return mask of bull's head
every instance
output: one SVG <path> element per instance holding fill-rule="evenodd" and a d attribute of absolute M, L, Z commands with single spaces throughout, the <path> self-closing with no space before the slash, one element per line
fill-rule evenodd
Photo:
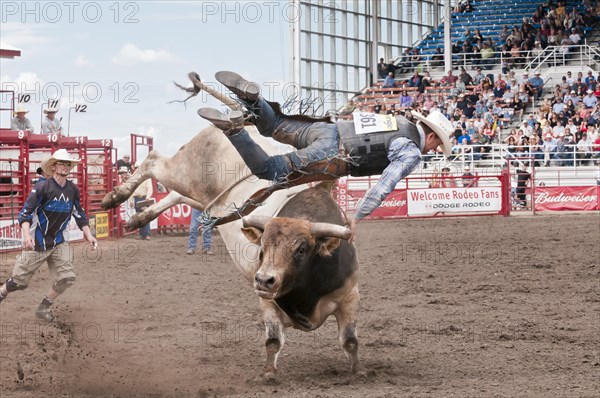
<path fill-rule="evenodd" d="M 351 235 L 350 229 L 339 225 L 324 223 L 313 223 L 306 220 L 287 218 L 272 218 L 264 216 L 248 216 L 243 218 L 243 226 L 242 231 L 251 242 L 260 245 L 261 249 L 259 258 L 260 266 L 255 275 L 254 287 L 257 294 L 261 297 L 267 299 L 273 299 L 283 296 L 291 290 L 295 280 L 302 277 L 302 271 L 307 272 L 315 258 L 329 256 L 340 244 L 340 239 L 349 239 Z"/>

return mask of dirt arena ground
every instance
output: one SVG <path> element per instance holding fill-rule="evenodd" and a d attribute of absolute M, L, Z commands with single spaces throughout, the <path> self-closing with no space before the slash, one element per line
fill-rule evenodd
<path fill-rule="evenodd" d="M 279 360 L 279 380 L 271 383 L 257 382 L 265 357 L 262 329 L 256 295 L 237 271 L 217 235 L 215 256 L 185 256 L 186 236 L 157 237 L 149 242 L 131 239 L 102 242 L 100 255 L 85 255 L 83 244 L 75 246 L 78 283 L 55 304 L 55 313 L 61 321 L 52 325 L 37 322 L 32 313 L 50 283 L 45 266 L 35 277 L 29 290 L 16 293 L 0 305 L 0 398 L 75 397 L 291 397 L 597 397 L 600 390 L 600 214 L 592 214 L 366 222 L 359 224 L 357 245 L 361 262 L 361 313 L 359 319 L 359 349 L 364 372 L 354 377 L 338 344 L 334 319 L 312 334 L 288 329 L 288 339 Z M 14 254 L 1 256 L 0 275 L 5 280 L 12 268 Z M 19 366 L 24 380 L 19 381 Z"/>

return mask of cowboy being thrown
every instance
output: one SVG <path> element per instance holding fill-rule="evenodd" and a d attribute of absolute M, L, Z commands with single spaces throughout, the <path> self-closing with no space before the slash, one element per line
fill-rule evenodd
<path fill-rule="evenodd" d="M 360 130 L 361 126 L 352 121 L 339 121 L 333 124 L 327 119 L 315 119 L 304 116 L 288 116 L 281 113 L 277 104 L 268 102 L 261 97 L 259 87 L 256 83 L 249 82 L 234 72 L 222 71 L 215 75 L 217 80 L 235 94 L 251 116 L 246 118 L 241 111 L 232 111 L 229 115 L 212 108 L 200 108 L 197 113 L 223 131 L 240 154 L 254 175 L 262 179 L 280 181 L 294 171 L 317 172 L 322 170 L 322 164 L 330 162 L 338 154 L 340 141 L 352 159 L 352 163 L 345 163 L 345 169 L 337 172 L 337 178 L 344 175 L 361 176 L 382 174 L 379 182 L 369 190 L 359 203 L 351 227 L 375 210 L 392 191 L 400 180 L 407 176 L 418 166 L 423 154 L 440 147 L 446 156 L 450 154 L 452 147 L 450 136 L 454 130 L 450 121 L 439 112 L 432 112 L 426 117 L 417 112 L 411 112 L 417 120 L 416 124 L 401 116 L 368 114 L 370 129 Z M 270 137 L 282 143 L 294 146 L 298 150 L 283 155 L 269 156 L 252 139 L 244 127 L 244 121 L 252 122 L 263 136 Z"/>

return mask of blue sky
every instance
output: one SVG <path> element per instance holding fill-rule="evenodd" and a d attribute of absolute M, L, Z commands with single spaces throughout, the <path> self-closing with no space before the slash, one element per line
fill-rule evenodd
<path fill-rule="evenodd" d="M 209 124 L 196 115 L 197 108 L 204 106 L 218 107 L 220 103 L 206 96 L 188 101 L 187 107 L 179 103 L 167 104 L 170 100 L 183 99 L 187 95 L 174 87 L 172 81 L 190 86 L 187 73 L 197 71 L 203 80 L 215 84 L 214 73 L 220 70 L 233 70 L 260 84 L 282 85 L 288 81 L 288 29 L 290 17 L 287 1 L 268 1 L 229 2 L 217 1 L 150 1 L 42 2 L 2 1 L 1 6 L 0 40 L 4 44 L 22 49 L 22 56 L 13 60 L 0 60 L 0 81 L 3 89 L 14 88 L 22 94 L 30 93 L 29 116 L 38 133 L 43 104 L 61 94 L 59 117 L 66 133 L 69 106 L 87 105 L 86 113 L 70 112 L 70 135 L 86 135 L 91 138 L 112 138 L 120 153 L 129 150 L 129 134 L 133 132 L 155 136 L 155 148 L 165 154 L 171 154 Z M 8 113 L 2 112 L 1 127 L 8 127 Z M 280 99 L 275 89 L 275 101 Z"/>

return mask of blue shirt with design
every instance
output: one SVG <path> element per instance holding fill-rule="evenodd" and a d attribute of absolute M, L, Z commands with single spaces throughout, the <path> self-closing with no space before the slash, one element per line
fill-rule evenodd
<path fill-rule="evenodd" d="M 59 185 L 53 177 L 44 181 L 38 182 L 32 190 L 19 214 L 18 220 L 20 225 L 24 222 L 29 222 L 34 230 L 35 251 L 44 251 L 52 249 L 65 241 L 63 234 L 72 216 L 80 229 L 89 224 L 86 214 L 81 206 L 79 190 L 73 182 L 67 180 L 64 187 Z"/>

